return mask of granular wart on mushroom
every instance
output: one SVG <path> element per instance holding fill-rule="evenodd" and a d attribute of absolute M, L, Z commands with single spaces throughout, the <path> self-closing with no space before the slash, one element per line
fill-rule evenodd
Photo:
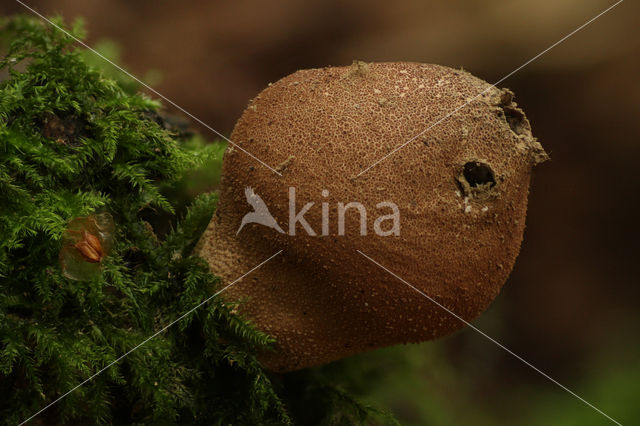
<path fill-rule="evenodd" d="M 219 208 L 196 248 L 227 285 L 281 249 L 282 253 L 221 294 L 228 301 L 241 301 L 240 312 L 277 340 L 276 351 L 261 354 L 262 363 L 276 371 L 289 371 L 326 363 L 356 353 L 393 344 L 425 341 L 452 333 L 465 324 L 358 253 L 365 253 L 468 322 L 484 311 L 499 292 L 514 264 L 523 235 L 531 168 L 547 158 L 522 110 L 514 103 L 511 91 L 498 89 L 466 72 L 435 65 L 402 62 L 361 64 L 298 71 L 269 86 L 252 101 L 235 126 L 231 140 L 267 164 L 280 165 L 281 177 L 238 149 L 228 149 L 224 159 Z M 308 235 L 299 225 L 295 236 L 253 223 L 235 235 L 244 215 L 251 210 L 243 192 L 249 186 L 259 195 L 283 230 L 288 230 L 288 190 L 294 186 L 299 210 L 308 201 L 316 204 L 303 216 L 318 235 Z M 337 234 L 337 203 L 360 202 L 368 213 L 366 226 L 372 230 L 377 204 L 386 200 L 398 205 L 402 228 L 398 236 L 360 235 L 359 216 L 354 208 L 346 214 L 345 235 Z M 358 177 L 359 173 L 466 102 L 466 106 Z M 323 202 L 329 203 L 330 235 L 320 235 Z"/>

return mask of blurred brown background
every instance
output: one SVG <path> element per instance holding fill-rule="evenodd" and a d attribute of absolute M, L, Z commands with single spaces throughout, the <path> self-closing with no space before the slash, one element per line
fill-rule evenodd
<path fill-rule="evenodd" d="M 477 324 L 528 360 L 597 405 L 604 404 L 614 417 L 640 421 L 628 404 L 637 405 L 640 388 L 637 380 L 625 385 L 611 384 L 610 377 L 640 377 L 624 369 L 640 364 L 639 327 L 640 280 L 637 269 L 640 250 L 638 218 L 640 90 L 639 70 L 640 60 L 640 5 L 628 0 L 501 84 L 512 89 L 532 124 L 534 132 L 553 159 L 535 170 L 525 241 L 514 271 L 499 298 Z M 159 91 L 227 136 L 247 102 L 269 83 L 300 68 L 350 64 L 353 59 L 368 61 L 417 61 L 463 68 L 493 83 L 612 4 L 603 0 L 523 1 L 348 1 L 328 0 L 298 1 L 124 1 L 24 0 L 46 15 L 61 14 L 67 19 L 85 17 L 91 45 L 105 38 L 115 41 L 121 49 L 121 63 L 138 77 L 153 69 L 162 74 Z M 466 405 L 438 414 L 411 401 L 371 393 L 407 424 L 449 424 L 465 417 L 457 411 L 474 413 L 476 423 L 534 418 L 549 423 L 580 419 L 590 424 L 604 424 L 605 419 L 469 329 L 435 344 L 458 375 L 444 379 L 430 373 L 436 366 L 425 365 L 422 383 L 431 389 L 445 385 L 446 398 Z M 4 14 L 26 12 L 20 4 L 5 0 L 0 8 Z"/>

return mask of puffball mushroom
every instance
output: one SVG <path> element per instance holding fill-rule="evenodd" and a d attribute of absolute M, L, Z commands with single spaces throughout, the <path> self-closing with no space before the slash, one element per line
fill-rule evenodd
<path fill-rule="evenodd" d="M 531 133 L 529 121 L 513 101 L 513 92 L 494 87 L 464 71 L 421 63 L 355 63 L 349 67 L 331 67 L 298 71 L 269 86 L 251 101 L 234 128 L 231 140 L 282 174 L 278 175 L 237 148 L 229 147 L 224 157 L 219 206 L 196 249 L 225 284 L 231 282 L 282 249 L 282 253 L 221 294 L 229 302 L 239 302 L 239 311 L 258 328 L 276 338 L 276 350 L 261 354 L 261 362 L 271 370 L 284 372 L 322 364 L 359 352 L 395 344 L 429 340 L 452 333 L 465 324 L 360 254 L 359 249 L 468 322 L 483 312 L 498 293 L 514 265 L 523 235 L 531 169 L 548 157 Z M 248 193 L 257 194 L 281 228 L 249 223 L 237 232 L 244 216 L 251 211 Z M 289 215 L 291 188 L 294 188 L 296 216 L 310 202 L 314 203 L 302 214 L 312 232 Z M 400 227 L 393 232 L 394 222 L 375 222 L 392 212 L 380 202 L 394 203 L 398 208 Z M 347 208 L 342 233 L 338 229 L 340 203 L 360 202 L 364 209 Z M 458 111 L 400 149 L 392 151 L 459 107 Z M 362 235 L 363 209 L 366 235 Z M 366 168 L 388 155 L 373 167 Z"/>

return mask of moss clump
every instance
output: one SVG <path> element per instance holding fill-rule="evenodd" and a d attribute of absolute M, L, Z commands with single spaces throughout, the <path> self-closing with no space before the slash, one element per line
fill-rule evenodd
<path fill-rule="evenodd" d="M 179 185 L 181 175 L 209 158 L 212 149 L 183 143 L 155 118 L 160 104 L 144 96 L 125 92 L 117 83 L 86 64 L 68 36 L 33 19 L 17 18 L 0 22 L 6 49 L 0 67 L 6 78 L 0 85 L 0 390 L 0 419 L 13 424 L 23 421 L 88 378 L 210 296 L 217 281 L 201 259 L 189 255 L 194 244 L 209 220 L 217 202 L 214 194 L 197 197 L 182 220 L 165 235 L 155 235 L 165 228 L 175 207 L 162 193 Z M 172 422 L 203 423 L 214 422 L 287 423 L 288 417 L 270 382 L 251 353 L 271 341 L 232 312 L 216 298 L 82 386 L 37 417 L 40 423 Z M 72 281 L 63 277 L 58 261 L 64 231 L 71 220 L 98 211 L 107 211 L 114 217 L 116 228 L 113 251 L 102 263 L 102 275 L 88 281 Z M 73 34 L 81 36 L 81 28 L 76 27 Z"/>

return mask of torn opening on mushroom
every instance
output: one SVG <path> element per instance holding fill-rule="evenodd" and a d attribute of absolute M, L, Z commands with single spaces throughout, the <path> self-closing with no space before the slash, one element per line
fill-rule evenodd
<path fill-rule="evenodd" d="M 513 92 L 507 89 L 504 89 L 500 97 L 500 102 L 499 106 L 502 110 L 505 119 L 510 128 L 515 134 L 520 135 L 530 132 L 530 125 L 524 113 L 521 109 L 517 108 L 517 104 L 513 102 L 514 96 Z"/>
<path fill-rule="evenodd" d="M 457 177 L 456 180 L 461 191 L 464 195 L 469 197 L 485 195 L 484 196 L 490 195 L 493 191 L 490 191 L 496 186 L 496 177 L 490 165 L 484 162 L 476 160 L 470 160 L 463 165 L 460 172 Z"/>

